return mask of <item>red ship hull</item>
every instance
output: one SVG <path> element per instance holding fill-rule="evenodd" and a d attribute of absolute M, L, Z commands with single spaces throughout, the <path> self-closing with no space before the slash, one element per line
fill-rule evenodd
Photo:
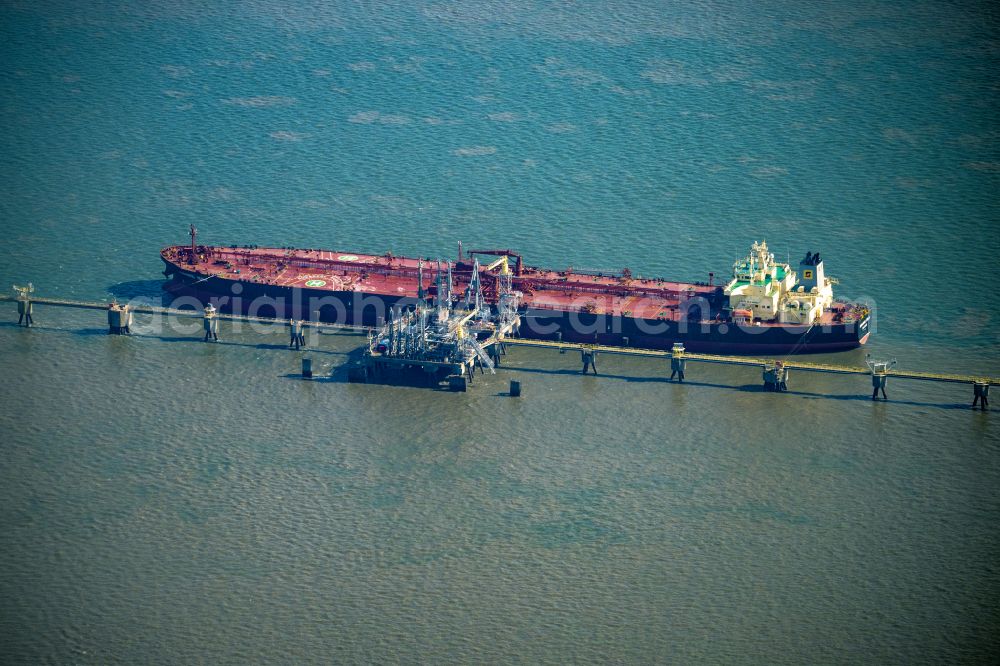
<path fill-rule="evenodd" d="M 766 323 L 750 325 L 736 323 L 728 319 L 721 287 L 703 283 L 685 283 L 633 277 L 626 271 L 611 276 L 570 270 L 556 271 L 521 266 L 520 257 L 505 250 L 482 254 L 512 266 L 514 288 L 523 292 L 521 337 L 665 349 L 680 341 L 691 351 L 739 354 L 776 354 L 841 351 L 865 344 L 869 334 L 869 315 L 852 317 L 851 305 L 841 305 L 826 313 L 821 321 L 811 327 Z M 172 246 L 161 251 L 170 290 L 224 310 L 266 317 L 295 318 L 369 326 L 381 324 L 391 307 L 415 304 L 421 296 L 435 296 L 434 277 L 438 265 L 425 260 L 329 251 L 197 246 Z M 445 264 L 453 272 L 453 293 L 460 294 L 473 272 L 473 262 L 462 260 Z M 480 271 L 485 299 L 495 298 L 498 266 Z"/>

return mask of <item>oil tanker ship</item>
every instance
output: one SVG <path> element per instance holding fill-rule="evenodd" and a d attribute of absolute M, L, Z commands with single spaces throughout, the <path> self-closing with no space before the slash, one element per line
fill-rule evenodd
<path fill-rule="evenodd" d="M 847 350 L 864 344 L 869 337 L 870 313 L 865 305 L 834 301 L 835 279 L 827 276 L 821 254 L 808 252 L 796 267 L 776 262 L 765 242 L 754 242 L 748 255 L 734 264 L 731 278 L 717 285 L 711 272 L 708 282 L 687 283 L 634 275 L 627 269 L 612 273 L 571 269 L 556 270 L 526 266 L 518 253 L 505 249 L 459 251 L 456 261 L 445 261 L 317 249 L 199 245 L 192 225 L 190 244 L 163 248 L 167 291 L 213 304 L 217 309 L 259 316 L 313 320 L 375 327 L 382 323 L 393 308 L 411 307 L 442 294 L 470 297 L 473 292 L 482 306 L 495 308 L 502 278 L 519 291 L 520 337 L 664 349 L 679 341 L 692 351 L 733 354 L 782 354 Z"/>

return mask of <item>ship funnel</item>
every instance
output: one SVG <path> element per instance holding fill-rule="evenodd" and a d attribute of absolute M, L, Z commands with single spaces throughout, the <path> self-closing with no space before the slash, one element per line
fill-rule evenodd
<path fill-rule="evenodd" d="M 799 275 L 798 286 L 804 287 L 804 291 L 811 292 L 813 288 L 821 289 L 825 282 L 824 268 L 823 263 L 819 253 L 807 252 L 806 257 L 799 262 Z"/>

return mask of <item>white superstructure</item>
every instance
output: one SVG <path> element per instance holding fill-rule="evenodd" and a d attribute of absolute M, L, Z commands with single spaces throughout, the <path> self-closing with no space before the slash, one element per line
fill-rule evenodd
<path fill-rule="evenodd" d="M 775 263 L 773 253 L 769 252 L 766 242 L 753 242 L 750 253 L 743 259 L 733 263 L 733 279 L 725 286 L 724 293 L 728 298 L 734 321 L 749 323 L 761 321 L 803 325 L 812 325 L 833 302 L 832 286 L 837 280 L 825 276 L 823 263 L 818 252 L 814 256 L 810 251 L 799 264 L 799 272 L 793 271 L 790 265 Z"/>

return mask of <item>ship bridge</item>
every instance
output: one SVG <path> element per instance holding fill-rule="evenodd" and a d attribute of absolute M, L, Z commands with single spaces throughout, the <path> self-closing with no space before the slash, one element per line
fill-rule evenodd
<path fill-rule="evenodd" d="M 818 253 L 809 252 L 801 262 L 797 273 L 789 264 L 776 263 L 765 241 L 753 243 L 747 256 L 733 263 L 733 278 L 724 289 L 734 321 L 742 323 L 771 322 L 786 324 L 811 325 L 819 321 L 833 305 L 833 285 L 837 281 L 825 276 L 823 263 Z"/>

